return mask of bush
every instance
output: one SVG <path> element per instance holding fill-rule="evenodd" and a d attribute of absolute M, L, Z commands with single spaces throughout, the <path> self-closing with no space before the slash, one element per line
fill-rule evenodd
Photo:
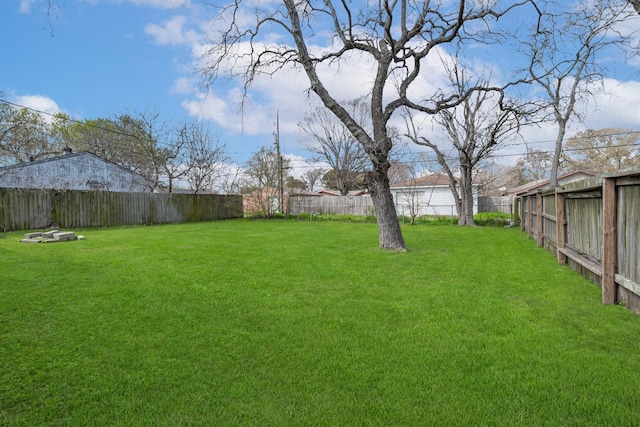
<path fill-rule="evenodd" d="M 477 225 L 484 226 L 505 226 L 510 224 L 511 220 L 511 215 L 507 213 L 499 212 L 482 212 L 474 215 L 474 220 Z"/>

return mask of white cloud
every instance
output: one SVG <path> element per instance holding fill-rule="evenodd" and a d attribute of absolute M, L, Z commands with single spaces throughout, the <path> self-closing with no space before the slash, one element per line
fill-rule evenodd
<path fill-rule="evenodd" d="M 148 24 L 144 30 L 146 34 L 148 34 L 154 38 L 155 43 L 162 45 L 194 45 L 198 43 L 199 35 L 196 31 L 187 29 L 185 27 L 187 20 L 186 16 L 178 15 L 166 21 L 162 25 L 154 24 Z"/>
<path fill-rule="evenodd" d="M 640 106 L 640 82 L 636 81 L 621 82 L 613 79 L 605 79 L 602 85 L 598 83 L 592 85 L 590 89 L 593 97 L 589 105 L 580 106 L 580 116 L 574 116 L 569 122 L 565 137 L 565 141 L 577 133 L 589 129 L 618 128 L 640 130 L 640 118 L 637 113 Z M 500 159 L 507 163 L 513 164 L 518 160 L 518 156 L 511 156 L 511 154 L 523 155 L 527 148 L 538 150 L 550 151 L 554 149 L 558 131 L 557 125 L 553 123 L 545 123 L 534 126 L 526 126 L 521 132 L 523 140 L 514 139 L 511 144 L 507 144 L 499 151 L 499 155 L 508 156 Z"/>
<path fill-rule="evenodd" d="M 614 127 L 640 129 L 640 117 L 637 113 L 640 105 L 640 82 L 636 81 L 621 82 L 613 79 L 604 79 L 604 89 L 600 86 L 592 88 L 595 95 L 595 103 L 594 107 L 585 117 L 580 127 L 595 129 Z"/>
<path fill-rule="evenodd" d="M 176 81 L 173 91 L 185 93 L 191 89 L 193 95 L 182 104 L 189 115 L 211 121 L 230 134 L 241 133 L 245 136 L 260 136 L 267 143 L 272 140 L 272 135 L 275 130 L 276 113 L 279 112 L 280 122 L 281 142 L 285 151 L 301 149 L 297 140 L 298 123 L 304 120 L 306 113 L 322 104 L 317 95 L 310 90 L 309 80 L 301 68 L 287 67 L 272 73 L 257 74 L 246 96 L 239 80 L 233 79 L 215 81 L 207 94 L 197 92 L 195 83 L 190 88 L 187 80 Z M 320 65 L 317 69 L 321 79 L 338 101 L 366 98 L 370 95 L 375 73 L 374 64 L 360 56 L 343 57 L 339 62 Z M 428 75 L 417 80 L 412 87 L 412 94 L 432 94 L 449 82 L 440 61 L 450 58 L 444 51 L 424 64 L 424 69 L 429 71 Z M 200 56 L 212 46 L 193 44 L 192 55 L 200 67 L 207 66 L 207 59 Z M 395 115 L 390 124 L 404 131 L 404 123 L 400 115 Z M 237 53 L 248 52 L 250 47 L 246 44 L 239 44 L 234 47 Z M 394 85 L 389 81 L 387 98 L 394 96 Z M 328 48 L 315 45 L 310 48 L 317 53 Z M 236 73 L 245 64 L 234 62 Z"/>
<path fill-rule="evenodd" d="M 290 154 L 284 154 L 284 157 L 289 161 L 291 169 L 287 172 L 292 176 L 299 179 L 308 171 L 312 169 L 316 169 L 329 170 L 330 166 L 325 162 L 321 161 L 315 162 L 301 156 Z"/>
<path fill-rule="evenodd" d="M 141 6 L 149 6 L 159 8 L 170 9 L 190 5 L 191 1 L 189 0 L 128 0 L 133 4 Z"/>
<path fill-rule="evenodd" d="M 190 115 L 202 119 L 209 120 L 215 123 L 220 124 L 225 123 L 227 117 L 226 112 L 228 109 L 225 100 L 212 94 L 197 94 L 196 99 L 188 100 L 183 101 L 182 105 L 188 113 Z"/>
<path fill-rule="evenodd" d="M 56 102 L 50 98 L 46 96 L 40 95 L 23 95 L 15 97 L 15 103 L 22 106 L 43 112 L 49 114 L 54 114 L 58 113 L 62 111 Z"/>
<path fill-rule="evenodd" d="M 181 77 L 176 79 L 174 83 L 169 92 L 170 94 L 179 95 L 187 95 L 191 94 L 195 92 L 196 84 L 195 79 L 190 77 Z"/>
<path fill-rule="evenodd" d="M 30 13 L 31 11 L 31 7 L 35 0 L 20 0 L 19 8 L 19 12 L 22 13 Z"/>

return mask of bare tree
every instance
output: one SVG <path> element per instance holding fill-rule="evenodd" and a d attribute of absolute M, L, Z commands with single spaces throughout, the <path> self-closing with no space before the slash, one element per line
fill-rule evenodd
<path fill-rule="evenodd" d="M 389 154 L 394 145 L 387 125 L 398 109 L 407 108 L 431 115 L 459 104 L 478 88 L 470 88 L 468 93 L 445 93 L 443 89 L 427 94 L 417 88 L 427 58 L 437 59 L 445 46 L 461 46 L 470 40 L 474 44 L 504 41 L 515 30 L 498 30 L 499 19 L 522 6 L 535 4 L 534 0 L 477 2 L 459 1 L 443 2 L 427 1 L 417 2 L 382 0 L 378 2 L 350 2 L 330 0 L 284 0 L 251 7 L 253 3 L 238 0 L 217 11 L 221 28 L 214 43 L 206 53 L 209 63 L 203 71 L 210 83 L 230 69 L 232 75 L 243 78 L 246 90 L 258 75 L 274 73 L 291 66 L 302 68 L 309 81 L 309 88 L 322 102 L 349 130 L 362 146 L 371 163 L 366 175 L 366 183 L 372 198 L 378 223 L 380 248 L 406 250 L 389 185 L 388 172 L 390 165 Z M 372 64 L 372 75 L 362 80 L 370 83 L 367 89 L 372 127 L 368 132 L 340 101 L 338 93 L 329 86 L 331 79 L 323 79 L 319 70 L 330 64 L 339 74 L 341 61 L 347 58 Z M 272 32 L 284 33 L 278 44 L 273 43 Z M 332 42 L 326 47 L 327 34 Z"/>
<path fill-rule="evenodd" d="M 631 36 L 617 30 L 622 22 L 634 15 L 627 3 L 613 0 L 583 0 L 561 14 L 546 15 L 550 31 L 537 33 L 530 43 L 531 61 L 529 72 L 531 79 L 543 89 L 545 97 L 541 104 L 557 128 L 555 147 L 550 176 L 551 186 L 557 186 L 558 172 L 567 126 L 571 118 L 580 112 L 577 109 L 578 104 L 586 101 L 591 94 L 590 87 L 593 83 L 601 81 L 604 68 L 602 61 L 598 60 L 598 55 L 627 46 L 631 43 Z"/>
<path fill-rule="evenodd" d="M 405 182 L 415 177 L 416 173 L 415 168 L 412 163 L 403 162 L 399 161 L 390 161 L 390 167 L 388 173 L 390 184 L 395 184 Z"/>
<path fill-rule="evenodd" d="M 414 173 L 412 178 L 400 184 L 403 187 L 396 192 L 397 204 L 402 207 L 402 214 L 404 215 L 408 214 L 410 218 L 410 224 L 413 225 L 418 216 L 423 213 L 423 208 L 427 208 L 431 201 L 431 197 L 433 193 L 433 186 L 430 194 L 425 194 L 425 190 L 419 188 L 419 181 L 417 176 Z M 404 209 L 406 206 L 406 213 Z"/>
<path fill-rule="evenodd" d="M 175 181 L 185 177 L 189 171 L 187 166 L 188 152 L 191 124 L 185 121 L 174 127 L 167 140 L 159 149 L 162 160 L 163 175 L 167 180 L 168 192 L 173 192 Z"/>
<path fill-rule="evenodd" d="M 213 137 L 205 124 L 201 122 L 196 122 L 188 125 L 184 134 L 186 150 L 187 154 L 185 167 L 187 170 L 185 177 L 191 188 L 194 194 L 207 189 L 211 190 L 223 174 L 226 172 L 225 163 L 229 161 L 229 157 L 226 150 L 226 144 L 222 143 L 218 137 Z"/>
<path fill-rule="evenodd" d="M 455 199 L 459 225 L 475 225 L 473 217 L 474 200 L 473 181 L 479 164 L 490 156 L 500 144 L 518 132 L 523 113 L 523 109 L 512 101 L 506 100 L 502 91 L 479 90 L 464 98 L 461 104 L 448 110 L 441 110 L 435 119 L 446 135 L 445 141 L 435 141 L 420 134 L 410 115 L 407 116 L 408 136 L 416 144 L 428 147 L 435 153 L 438 163 L 449 178 L 449 186 Z M 461 94 L 466 93 L 469 87 L 488 88 L 488 84 L 480 81 L 472 83 L 464 71 L 455 64 L 450 71 L 450 76 L 453 86 L 458 87 Z M 453 147 L 456 156 L 448 156 L 446 150 Z"/>
<path fill-rule="evenodd" d="M 302 133 L 301 138 L 303 146 L 315 156 L 314 160 L 327 162 L 334 173 L 330 176 L 336 181 L 332 187 L 338 189 L 342 195 L 347 195 L 349 191 L 355 189 L 365 170 L 368 159 L 363 147 L 344 124 L 329 110 L 324 107 L 318 107 L 306 115 L 303 122 L 297 124 Z M 360 101 L 352 101 L 345 104 L 345 108 L 364 129 L 371 133 L 370 116 L 367 105 Z"/>
<path fill-rule="evenodd" d="M 160 177 L 165 171 L 166 160 L 165 156 L 166 152 L 161 149 L 167 140 L 169 131 L 167 125 L 160 117 L 160 113 L 155 110 L 148 110 L 146 111 L 138 111 L 130 115 L 124 115 L 120 116 L 119 121 L 123 132 L 130 134 L 132 138 L 127 140 L 134 144 L 130 149 L 135 155 L 138 160 L 138 168 L 137 172 L 146 177 L 151 183 L 151 191 L 156 190 L 160 185 Z"/>
<path fill-rule="evenodd" d="M 220 176 L 219 183 L 219 187 L 223 194 L 241 194 L 242 177 L 243 171 L 241 167 L 237 165 L 228 163 L 223 166 L 225 170 Z"/>
<path fill-rule="evenodd" d="M 326 169 L 320 168 L 313 168 L 305 171 L 302 176 L 302 179 L 305 183 L 306 189 L 309 191 L 314 191 L 317 183 L 321 181 L 322 176 L 326 173 Z"/>

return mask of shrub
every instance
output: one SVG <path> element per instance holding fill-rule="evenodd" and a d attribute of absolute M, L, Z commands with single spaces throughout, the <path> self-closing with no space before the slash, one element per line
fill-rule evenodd
<path fill-rule="evenodd" d="M 511 221 L 511 215 L 507 213 L 499 212 L 482 212 L 474 215 L 474 220 L 477 225 L 484 226 L 502 226 L 509 225 Z"/>

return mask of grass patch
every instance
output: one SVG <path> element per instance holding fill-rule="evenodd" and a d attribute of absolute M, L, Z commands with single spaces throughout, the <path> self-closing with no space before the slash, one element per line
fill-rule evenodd
<path fill-rule="evenodd" d="M 0 241 L 0 425 L 506 425 L 635 425 L 640 418 L 640 407 L 634 403 L 640 378 L 640 319 L 622 307 L 600 305 L 600 289 L 566 268 L 517 229 L 454 227 L 402 227 L 410 250 L 406 254 L 380 251 L 376 226 L 367 223 L 239 220 L 149 227 L 79 230 L 88 240 L 54 244 L 18 244 L 23 233 L 7 233 Z"/>
<path fill-rule="evenodd" d="M 284 219 L 300 221 L 334 221 L 345 222 L 368 223 L 376 223 L 376 218 L 373 214 L 369 215 L 341 215 L 335 214 L 307 213 L 303 213 L 296 215 L 284 215 L 278 213 L 274 215 L 274 219 Z M 493 212 L 483 212 L 474 215 L 474 220 L 477 226 L 507 226 L 511 224 L 512 218 L 509 213 Z M 414 218 L 413 225 L 442 226 L 458 225 L 458 218 L 454 216 L 425 215 Z M 400 224 L 413 224 L 410 216 L 398 216 Z"/>

